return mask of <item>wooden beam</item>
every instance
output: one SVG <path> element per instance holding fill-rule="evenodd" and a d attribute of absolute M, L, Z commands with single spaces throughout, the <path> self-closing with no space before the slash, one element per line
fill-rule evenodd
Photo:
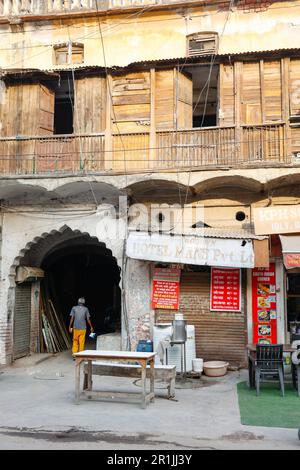
<path fill-rule="evenodd" d="M 240 156 L 243 150 L 243 146 L 241 142 L 242 138 L 241 127 L 241 108 L 242 86 L 242 78 L 243 62 L 234 62 L 234 94 L 235 100 L 234 104 L 235 116 L 235 138 L 236 146 L 235 144 L 236 151 L 236 155 L 237 161 L 241 161 Z"/>
<path fill-rule="evenodd" d="M 107 88 L 106 105 L 106 114 L 105 137 L 105 142 L 104 149 L 105 147 L 104 162 L 104 166 L 105 170 L 113 169 L 113 154 L 112 149 L 113 151 L 112 138 L 112 119 L 113 115 L 112 110 L 112 78 L 110 74 L 108 74 L 106 84 Z"/>
<path fill-rule="evenodd" d="M 149 144 L 150 150 L 149 154 L 150 160 L 150 165 L 149 165 L 151 168 L 151 162 L 156 160 L 157 155 L 156 148 L 156 121 L 155 110 L 156 88 L 156 73 L 154 68 L 151 68 L 150 73 L 150 137 Z"/>
<path fill-rule="evenodd" d="M 281 61 L 281 68 L 282 84 L 281 82 L 282 90 L 282 118 L 285 123 L 284 140 L 282 146 L 280 146 L 285 160 L 291 156 L 291 131 L 289 119 L 290 115 L 290 104 L 289 100 L 290 92 L 289 85 L 290 63 L 290 58 L 282 58 Z"/>
<path fill-rule="evenodd" d="M 261 59 L 259 63 L 260 71 L 260 90 L 261 110 L 261 118 L 263 125 L 266 121 L 265 104 L 265 94 L 264 75 L 264 61 L 262 60 Z"/>

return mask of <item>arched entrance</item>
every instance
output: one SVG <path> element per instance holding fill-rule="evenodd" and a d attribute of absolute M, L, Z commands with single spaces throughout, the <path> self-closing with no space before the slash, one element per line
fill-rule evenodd
<path fill-rule="evenodd" d="M 119 286 L 120 280 L 120 269 L 110 250 L 96 238 L 84 233 L 65 227 L 59 231 L 55 231 L 38 238 L 23 251 L 23 256 L 18 259 L 18 265 L 41 268 L 46 274 L 40 285 L 40 292 L 47 301 L 51 300 L 57 313 L 67 328 L 70 318 L 69 316 L 72 306 L 77 304 L 78 297 L 85 297 L 87 305 L 90 311 L 94 328 L 98 335 L 110 332 L 121 331 L 121 294 Z M 32 316 L 41 316 L 41 309 L 36 310 L 31 306 L 31 318 L 26 320 L 26 328 L 24 328 L 24 319 L 18 313 L 18 305 L 23 302 L 22 291 L 26 292 L 26 300 L 28 300 L 28 281 L 16 286 L 15 293 L 14 344 L 14 359 L 26 354 L 30 347 L 29 342 L 34 345 L 42 338 L 41 329 L 41 319 Z M 28 335 L 28 324 L 31 324 L 31 335 Z M 31 337 L 36 334 L 36 341 Z M 30 298 L 35 298 L 33 293 Z"/>

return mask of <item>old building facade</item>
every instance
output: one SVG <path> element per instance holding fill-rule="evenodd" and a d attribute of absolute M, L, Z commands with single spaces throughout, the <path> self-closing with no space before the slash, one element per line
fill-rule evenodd
<path fill-rule="evenodd" d="M 67 318 L 69 308 L 79 295 L 86 295 L 100 332 L 105 330 L 101 319 L 105 310 L 113 307 L 121 333 L 123 348 L 135 348 L 138 340 L 151 337 L 154 323 L 170 321 L 174 312 L 151 308 L 152 273 L 155 267 L 179 266 L 181 271 L 179 309 L 196 328 L 197 356 L 213 359 L 224 358 L 234 363 L 244 364 L 246 343 L 251 342 L 257 325 L 253 320 L 253 268 L 267 268 L 270 261 L 276 273 L 276 341 L 285 341 L 289 332 L 287 313 L 286 273 L 277 239 L 255 234 L 253 227 L 253 208 L 258 207 L 299 204 L 300 106 L 300 51 L 297 47 L 300 24 L 300 1 L 221 1 L 47 0 L 1 0 L 0 5 L 0 33 L 2 37 L 0 59 L 0 191 L 1 207 L 0 362 L 6 363 L 38 349 L 41 284 L 51 295 L 57 308 Z M 252 245 L 253 256 L 248 265 L 238 262 L 184 260 L 145 255 L 130 256 L 127 248 L 131 227 L 128 223 L 128 208 L 122 206 L 122 197 L 130 205 L 172 205 L 202 207 L 203 215 L 195 224 L 196 235 L 213 243 L 222 251 L 228 240 Z M 210 309 L 211 266 L 241 269 L 241 304 L 238 312 Z M 42 269 L 45 276 L 42 280 L 33 274 L 21 283 L 17 277 L 20 266 Z"/>

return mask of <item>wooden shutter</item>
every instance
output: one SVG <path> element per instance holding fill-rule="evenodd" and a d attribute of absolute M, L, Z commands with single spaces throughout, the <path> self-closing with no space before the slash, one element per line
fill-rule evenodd
<path fill-rule="evenodd" d="M 300 116 L 300 59 L 292 59 L 290 62 L 290 72 L 289 81 L 290 103 L 290 116 Z"/>
<path fill-rule="evenodd" d="M 116 122 L 118 126 L 118 129 L 127 132 L 140 132 L 149 131 L 150 121 L 150 104 L 151 100 L 150 89 L 150 72 L 137 72 L 119 76 L 114 76 L 112 79 L 112 96 L 114 113 L 113 118 Z M 117 130 L 116 125 L 113 130 Z"/>
<path fill-rule="evenodd" d="M 263 86 L 262 84 L 263 89 L 264 115 L 264 121 L 268 123 L 269 122 L 274 122 L 282 120 L 282 94 L 281 71 L 281 65 L 280 61 L 264 61 L 263 64 Z"/>
<path fill-rule="evenodd" d="M 94 77 L 88 77 L 76 79 L 75 84 L 75 102 L 74 125 L 75 133 L 99 133 L 104 132 L 105 128 L 106 110 L 106 81 L 104 77 L 96 76 Z"/>
<path fill-rule="evenodd" d="M 27 283 L 16 286 L 15 291 L 15 306 L 14 313 L 13 346 L 13 358 L 16 359 L 28 355 L 30 352 L 30 336 L 31 314 L 31 284 Z"/>
<path fill-rule="evenodd" d="M 177 127 L 180 129 L 184 128 L 188 129 L 193 127 L 193 86 L 192 79 L 180 72 L 177 72 L 178 85 L 174 84 L 176 92 L 177 104 Z"/>
<path fill-rule="evenodd" d="M 245 350 L 247 338 L 246 331 L 246 318 L 244 297 L 245 293 L 243 288 L 242 307 L 242 312 L 210 312 L 210 272 L 192 273 L 182 273 L 180 285 L 180 309 L 188 323 L 195 325 L 196 345 L 196 355 L 207 360 L 226 360 L 233 364 L 244 365 L 246 361 L 246 355 Z M 174 315 L 168 311 L 158 310 L 156 318 L 156 322 L 170 322 Z"/>
<path fill-rule="evenodd" d="M 54 128 L 54 108 L 55 96 L 54 91 L 43 85 L 40 85 L 39 94 L 39 114 L 37 126 L 37 130 L 36 135 L 42 135 L 53 134 Z"/>
<path fill-rule="evenodd" d="M 244 63 L 243 66 L 242 80 L 241 101 L 241 107 L 242 123 L 247 125 L 248 124 L 262 124 L 261 94 L 260 73 L 260 66 L 259 62 L 252 62 L 250 63 Z"/>
<path fill-rule="evenodd" d="M 234 69 L 233 65 L 228 65 L 220 64 L 220 97 L 219 116 L 219 120 L 220 126 L 227 125 L 235 125 L 235 101 L 234 78 Z"/>
<path fill-rule="evenodd" d="M 155 71 L 155 118 L 156 128 L 159 129 L 192 128 L 193 100 L 193 86 L 191 78 L 176 70 L 172 69 L 173 70 Z"/>

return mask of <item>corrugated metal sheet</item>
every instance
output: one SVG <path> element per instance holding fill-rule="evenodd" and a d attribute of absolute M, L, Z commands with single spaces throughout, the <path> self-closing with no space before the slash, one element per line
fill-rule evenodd
<path fill-rule="evenodd" d="M 224 229 L 214 228 L 201 228 L 190 231 L 192 232 L 183 234 L 182 232 L 177 232 L 175 231 L 169 232 L 173 235 L 185 235 L 189 236 L 191 235 L 196 237 L 230 239 L 236 239 L 261 240 L 269 238 L 267 235 L 256 235 L 252 232 L 247 230 Z M 146 234 L 146 228 L 141 226 L 142 230 L 136 233 L 142 233 L 143 229 Z M 128 228 L 131 233 L 135 233 L 136 230 Z M 159 230 L 156 231 L 152 230 L 151 233 L 159 233 Z"/>
<path fill-rule="evenodd" d="M 202 229 L 201 230 L 201 236 L 208 237 L 218 238 L 239 239 L 254 239 L 261 240 L 269 237 L 267 236 L 260 236 L 256 235 L 252 232 L 247 230 L 224 229 L 212 228 L 204 228 Z"/>
<path fill-rule="evenodd" d="M 224 360 L 236 365 L 244 365 L 246 362 L 246 354 L 245 349 L 247 341 L 245 303 L 245 289 L 242 289 L 242 313 L 230 312 L 210 312 L 210 271 L 208 272 L 200 272 L 182 273 L 180 288 L 180 309 L 188 323 L 195 325 L 196 341 L 196 355 L 207 360 Z M 158 310 L 156 317 L 156 321 L 162 323 L 171 321 L 174 315 L 170 312 L 165 310 Z"/>
<path fill-rule="evenodd" d="M 15 293 L 14 327 L 13 342 L 13 355 L 14 359 L 16 359 L 27 355 L 30 351 L 30 335 L 31 313 L 31 283 L 16 286 Z"/>
<path fill-rule="evenodd" d="M 127 71 L 131 69 L 155 66 L 184 65 L 184 66 L 202 64 L 211 62 L 211 54 L 199 57 L 198 55 L 186 57 L 174 57 L 139 61 L 133 62 L 123 66 L 117 65 L 111 65 L 106 68 L 102 65 L 93 64 L 89 65 L 64 65 L 54 66 L 50 68 L 42 69 L 8 69 L 0 69 L 0 76 L 4 77 L 10 75 L 16 76 L 18 75 L 23 76 L 27 73 L 32 75 L 42 73 L 55 75 L 59 72 L 77 71 L 105 73 L 107 69 L 110 73 L 117 72 Z M 216 54 L 214 61 L 216 63 L 230 63 L 235 60 L 251 60 L 255 58 L 295 57 L 300 57 L 300 48 L 284 48 L 280 49 L 256 51 L 235 52 L 223 54 Z"/>

